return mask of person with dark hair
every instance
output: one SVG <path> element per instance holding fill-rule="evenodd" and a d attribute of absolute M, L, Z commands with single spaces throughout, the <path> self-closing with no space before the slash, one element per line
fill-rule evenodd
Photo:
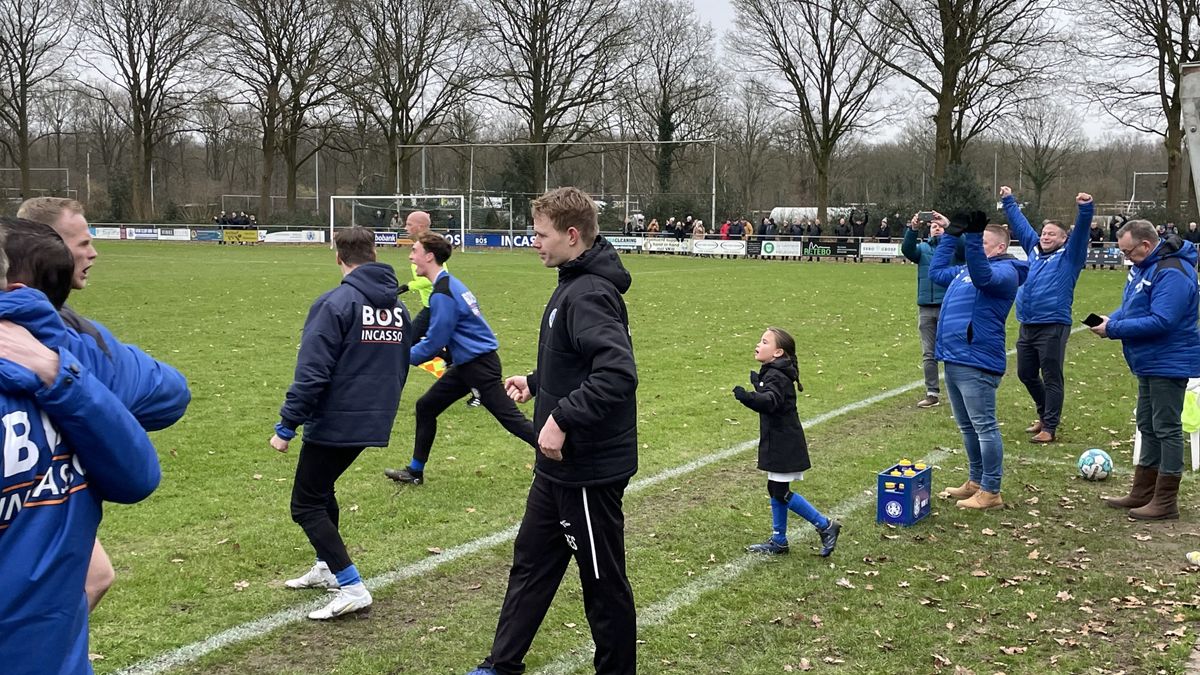
<path fill-rule="evenodd" d="M 416 403 L 413 457 L 408 466 L 398 469 L 385 468 L 385 475 L 396 482 L 417 485 L 424 484 L 424 472 L 437 432 L 437 419 L 451 404 L 476 390 L 483 406 L 511 433 L 532 447 L 536 447 L 536 437 L 532 424 L 507 396 L 501 383 L 501 364 L 496 336 L 484 318 L 475 296 L 464 284 L 445 270 L 444 264 L 452 254 L 451 244 L 437 234 L 425 233 L 414 242 L 409 259 L 419 274 L 433 283 L 430 299 L 430 323 L 427 334 L 410 349 L 410 363 L 422 364 L 444 349 L 449 350 L 453 362 L 445 372 Z"/>
<path fill-rule="evenodd" d="M 1128 509 L 1129 517 L 1140 520 L 1178 519 L 1178 492 L 1183 471 L 1184 442 L 1182 415 L 1188 378 L 1200 377 L 1200 331 L 1198 317 L 1197 248 L 1175 236 L 1161 240 L 1151 222 L 1135 219 L 1122 226 L 1117 242 L 1126 259 L 1132 263 L 1120 307 L 1090 329 L 1098 336 L 1121 341 L 1125 359 L 1138 382 L 1136 421 L 1143 443 L 1128 496 L 1106 500 L 1110 507 Z"/>
<path fill-rule="evenodd" d="M 802 479 L 804 472 L 811 468 L 806 439 L 797 411 L 797 391 L 804 391 L 798 377 L 795 339 L 784 330 L 772 327 L 764 332 L 754 351 L 755 359 L 762 365 L 759 371 L 751 371 L 750 380 L 754 391 L 748 391 L 739 385 L 733 388 L 733 395 L 742 404 L 759 414 L 760 424 L 758 468 L 767 472 L 767 490 L 771 500 L 773 534 L 767 541 L 746 547 L 747 552 L 775 555 L 788 553 L 787 523 L 789 511 L 795 512 L 814 526 L 820 539 L 822 557 L 828 557 L 835 549 L 841 526 L 839 522 L 822 514 L 802 496 L 791 491 L 791 483 Z"/>
<path fill-rule="evenodd" d="M 399 284 L 392 266 L 375 261 L 375 232 L 357 225 L 340 231 L 334 237 L 337 264 L 342 272 L 342 283 L 314 301 L 304 322 L 294 376 L 269 443 L 276 451 L 286 452 L 299 427 L 305 427 L 291 497 L 292 520 L 303 529 L 317 555 L 316 563 L 303 575 L 283 582 L 289 588 L 323 588 L 337 591 L 327 605 L 307 615 L 309 619 L 324 620 L 359 612 L 371 606 L 371 594 L 363 583 L 338 530 L 338 504 L 333 485 L 367 447 L 387 447 L 408 371 L 408 348 L 412 338 L 407 308 L 396 298 Z"/>
<path fill-rule="evenodd" d="M 149 496 L 160 482 L 161 471 L 156 450 L 130 411 L 63 342 L 53 347 L 42 339 L 48 330 L 63 336 L 68 332 L 42 292 L 29 288 L 0 292 L 0 356 L 5 362 L 0 371 L 0 441 L 5 449 L 0 459 L 0 557 L 0 575 L 6 587 L 0 595 L 0 652 L 4 658 L 4 672 L 19 675 L 39 673 L 91 673 L 88 646 L 89 608 L 85 582 L 105 501 L 133 504 Z M 0 262 L 0 282 L 6 282 L 5 265 Z"/>
<path fill-rule="evenodd" d="M 944 365 L 946 387 L 953 414 L 961 433 L 968 462 L 968 479 L 961 486 L 944 491 L 962 508 L 987 510 L 1004 506 L 1000 492 L 1003 471 L 1003 445 L 996 414 L 996 393 L 1006 368 L 1005 325 L 1019 288 L 1027 276 L 1028 264 L 1006 253 L 1011 235 L 1003 226 L 988 224 L 986 213 L 976 212 L 956 214 L 953 221 L 935 212 L 933 221 L 945 229 L 930 267 L 930 279 L 946 287 L 937 332 L 936 356 Z M 965 240 L 965 266 L 951 265 L 960 236 Z"/>
<path fill-rule="evenodd" d="M 1110 217 L 1108 225 L 1108 236 L 1106 241 L 1116 245 L 1118 238 L 1118 233 L 1120 229 L 1129 219 L 1123 215 L 1115 215 Z"/>
<path fill-rule="evenodd" d="M 597 674 L 632 675 L 636 672 L 637 621 L 633 593 L 626 573 L 623 498 L 629 480 L 637 471 L 637 374 L 624 296 L 632 280 L 612 245 L 598 234 L 597 208 L 590 196 L 575 187 L 553 189 L 532 202 L 534 246 L 545 268 L 557 268 L 558 284 L 544 309 L 538 341 L 537 368 L 530 375 L 508 377 L 504 384 L 510 398 L 521 403 L 535 397 L 535 425 L 539 432 L 533 479 L 514 547 L 508 585 L 490 654 L 470 675 L 513 675 L 525 672 L 523 661 L 559 587 L 570 560 L 574 557 L 579 571 L 583 600 L 595 647 L 593 662 Z"/>
<path fill-rule="evenodd" d="M 1025 432 L 1032 434 L 1031 442 L 1044 444 L 1055 441 L 1065 395 L 1063 372 L 1066 348 L 1072 325 L 1072 308 L 1076 283 L 1087 260 L 1088 234 L 1095 209 L 1090 194 L 1080 193 L 1076 197 L 1077 217 L 1069 234 L 1060 221 L 1047 220 L 1040 234 L 1034 231 L 1021 211 L 1009 186 L 1001 186 L 1000 193 L 1002 204 L 1012 230 L 1028 256 L 1029 272 L 1016 297 L 1016 315 L 1021 327 L 1016 345 L 1018 376 L 1034 402 L 1039 417 Z"/>

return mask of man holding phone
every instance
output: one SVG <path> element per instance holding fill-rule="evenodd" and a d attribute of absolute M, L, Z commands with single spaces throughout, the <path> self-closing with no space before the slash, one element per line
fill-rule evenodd
<path fill-rule="evenodd" d="M 905 258 L 918 265 L 917 278 L 918 327 L 921 340 L 923 370 L 926 390 L 924 398 L 916 403 L 918 408 L 927 409 L 940 405 L 940 396 L 938 363 L 935 357 L 935 345 L 939 318 L 946 287 L 930 279 L 929 269 L 944 229 L 940 222 L 933 222 L 934 211 L 920 211 L 910 221 L 901 246 L 901 252 Z M 922 242 L 919 238 L 919 230 L 926 225 L 929 229 L 929 238 Z M 961 247 L 956 250 L 954 264 L 963 264 Z"/>
<path fill-rule="evenodd" d="M 1072 306 L 1075 287 L 1080 273 L 1086 263 L 1094 206 L 1090 194 L 1080 193 L 1076 196 L 1077 216 L 1070 234 L 1057 220 L 1045 221 L 1040 236 L 1031 226 L 1020 209 L 1010 187 L 1000 187 L 1001 200 L 1012 231 L 1028 255 L 1029 273 L 1016 298 L 1016 314 L 1021 327 L 1016 345 L 1018 376 L 1035 403 L 1038 418 L 1027 430 L 1033 443 L 1049 443 L 1055 441 L 1064 399 L 1064 380 L 1063 369 L 1066 347 L 1072 324 Z"/>
<path fill-rule="evenodd" d="M 1138 381 L 1137 427 L 1142 436 L 1142 449 L 1129 495 L 1105 500 L 1112 508 L 1128 508 L 1130 518 L 1145 520 L 1178 519 L 1177 495 L 1183 470 L 1183 432 L 1181 419 L 1188 377 L 1200 377 L 1200 330 L 1198 322 L 1197 248 L 1173 235 L 1162 240 L 1149 220 L 1133 220 L 1120 227 L 1117 246 L 1132 264 L 1120 307 L 1090 329 L 1098 336 L 1121 340 L 1125 359 Z"/>

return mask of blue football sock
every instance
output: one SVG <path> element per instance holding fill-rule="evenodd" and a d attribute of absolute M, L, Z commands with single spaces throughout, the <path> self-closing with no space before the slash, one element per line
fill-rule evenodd
<path fill-rule="evenodd" d="M 336 572 L 335 576 L 338 582 L 339 586 L 344 587 L 362 582 L 355 565 L 352 564 L 342 570 Z"/>
<path fill-rule="evenodd" d="M 800 494 L 793 493 L 786 507 L 795 512 L 809 522 L 819 529 L 825 529 L 829 524 L 828 518 L 823 515 L 804 498 Z"/>
<path fill-rule="evenodd" d="M 414 471 L 423 471 L 425 466 L 425 462 L 417 459 L 413 457 L 410 462 L 409 468 Z"/>
<path fill-rule="evenodd" d="M 788 506 L 773 498 L 771 498 L 771 505 L 773 524 L 773 533 L 771 540 L 780 545 L 785 545 L 788 543 L 787 534 Z"/>

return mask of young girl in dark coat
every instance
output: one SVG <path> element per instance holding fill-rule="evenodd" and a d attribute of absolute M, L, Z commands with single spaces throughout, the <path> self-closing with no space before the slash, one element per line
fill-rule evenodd
<path fill-rule="evenodd" d="M 765 542 L 747 547 L 748 552 L 775 555 L 788 553 L 787 527 L 788 511 L 794 511 L 816 527 L 821 541 L 821 556 L 826 557 L 833 553 L 841 527 L 840 523 L 823 515 L 803 497 L 790 491 L 790 482 L 803 478 L 803 472 L 811 467 L 804 432 L 797 413 L 797 390 L 802 391 L 796 364 L 795 342 L 792 336 L 782 329 L 772 327 L 765 331 L 755 349 L 755 359 L 763 364 L 759 372 L 750 374 L 753 392 L 738 386 L 733 389 L 735 399 L 760 415 L 760 432 L 758 468 L 768 473 L 768 484 L 773 520 L 773 536 Z"/>

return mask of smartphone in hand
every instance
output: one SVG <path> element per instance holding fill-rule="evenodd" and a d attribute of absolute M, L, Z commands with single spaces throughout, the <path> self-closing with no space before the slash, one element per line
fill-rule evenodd
<path fill-rule="evenodd" d="M 1102 317 L 1094 313 L 1091 313 L 1081 321 L 1083 324 L 1089 327 L 1094 327 L 1100 325 L 1104 320 Z"/>

